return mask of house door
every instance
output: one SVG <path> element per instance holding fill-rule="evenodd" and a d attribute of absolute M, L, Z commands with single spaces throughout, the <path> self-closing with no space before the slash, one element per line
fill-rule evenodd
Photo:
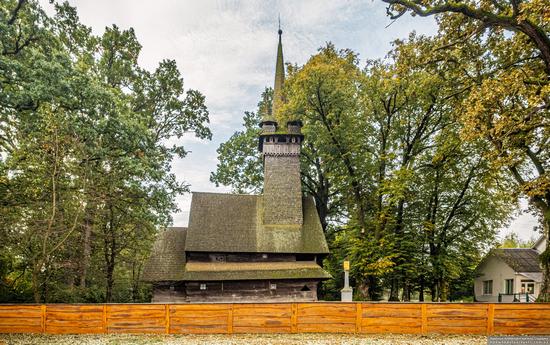
<path fill-rule="evenodd" d="M 534 285 L 535 287 L 534 281 L 530 280 L 522 280 L 521 283 L 521 293 L 534 294 Z"/>

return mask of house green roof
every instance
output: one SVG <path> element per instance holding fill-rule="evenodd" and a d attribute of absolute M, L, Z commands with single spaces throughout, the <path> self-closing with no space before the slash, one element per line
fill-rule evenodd
<path fill-rule="evenodd" d="M 183 279 L 184 268 L 185 264 L 185 247 L 187 228 L 181 227 L 172 227 L 160 232 L 154 245 L 150 256 L 145 264 L 142 279 L 145 281 L 179 281 Z"/>
<path fill-rule="evenodd" d="M 303 225 L 263 225 L 263 195 L 246 195 L 207 193 L 193 193 L 188 231 L 185 246 L 185 251 L 210 252 L 277 253 L 328 254 L 328 248 L 313 199 L 309 197 L 303 197 Z"/>
<path fill-rule="evenodd" d="M 189 281 L 212 281 L 235 280 L 279 279 L 327 279 L 331 277 L 330 275 L 314 262 L 298 262 L 249 262 L 229 263 L 207 262 L 191 262 L 186 264 L 184 274 L 184 280 Z"/>

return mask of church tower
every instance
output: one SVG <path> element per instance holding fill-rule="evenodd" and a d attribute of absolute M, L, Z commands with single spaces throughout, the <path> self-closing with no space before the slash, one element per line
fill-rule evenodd
<path fill-rule="evenodd" d="M 282 32 L 279 28 L 279 35 L 272 112 L 267 105 L 263 110 L 259 140 L 259 150 L 262 154 L 264 167 L 264 190 L 262 195 L 211 193 L 193 192 L 188 228 L 174 228 L 160 232 L 152 253 L 144 268 L 143 279 L 154 284 L 153 302 L 167 303 L 242 302 L 299 302 L 316 301 L 319 283 L 332 277 L 318 264 L 329 252 L 313 196 L 302 196 L 300 169 L 300 152 L 303 139 L 300 121 L 285 121 L 294 119 L 281 111 L 285 110 L 283 87 L 285 80 L 281 36 Z"/>
<path fill-rule="evenodd" d="M 302 197 L 300 171 L 300 151 L 303 138 L 301 131 L 302 121 L 288 121 L 283 128 L 277 121 L 280 109 L 284 102 L 283 89 L 285 76 L 281 36 L 283 31 L 279 29 L 279 37 L 277 53 L 275 76 L 272 111 L 265 111 L 260 126 L 262 130 L 259 139 L 259 148 L 263 156 L 264 168 L 263 213 L 263 225 L 288 225 L 301 226 L 303 222 Z"/>

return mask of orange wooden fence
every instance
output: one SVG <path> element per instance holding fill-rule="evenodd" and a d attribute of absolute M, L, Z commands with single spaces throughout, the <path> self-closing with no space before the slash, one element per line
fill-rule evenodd
<path fill-rule="evenodd" d="M 550 334 L 550 304 L 509 304 L 397 303 L 343 303 L 320 302 L 314 303 L 219 304 L 106 304 L 72 305 L 59 304 L 45 305 L 0 305 L 0 333 L 39 333 L 62 334 L 87 333 L 120 333 L 193 334 L 212 333 L 299 333 L 303 332 L 356 333 L 401 333 L 424 334 L 434 333 L 451 334 Z"/>

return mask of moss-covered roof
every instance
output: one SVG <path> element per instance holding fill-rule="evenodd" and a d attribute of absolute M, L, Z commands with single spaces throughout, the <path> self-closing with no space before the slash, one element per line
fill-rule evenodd
<path fill-rule="evenodd" d="M 278 279 L 327 279 L 331 277 L 330 275 L 314 262 L 244 262 L 240 263 L 194 262 L 187 263 L 185 267 L 184 280 L 189 281 L 213 281 L 236 280 Z"/>
<path fill-rule="evenodd" d="M 313 199 L 309 197 L 303 198 L 303 225 L 290 225 L 268 226 L 264 225 L 262 217 L 263 197 L 258 195 L 244 195 L 209 193 L 193 193 L 188 231 L 185 247 L 185 251 L 214 252 L 300 253 L 319 254 L 328 254 L 328 248 Z"/>
<path fill-rule="evenodd" d="M 184 269 L 186 259 L 185 254 L 185 247 L 187 228 L 179 227 L 171 227 L 159 233 L 149 258 L 145 264 L 142 279 L 145 281 L 179 281 L 183 279 Z"/>

